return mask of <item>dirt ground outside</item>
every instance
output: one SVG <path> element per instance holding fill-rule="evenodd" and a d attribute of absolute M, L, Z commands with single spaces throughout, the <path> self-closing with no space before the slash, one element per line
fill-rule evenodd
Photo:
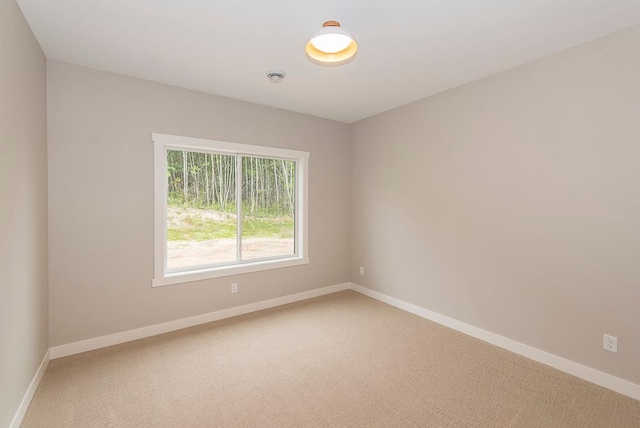
<path fill-rule="evenodd" d="M 188 208 L 178 207 L 168 207 L 167 214 L 167 223 L 175 227 L 182 227 L 188 218 L 199 218 L 203 220 L 219 222 L 232 221 L 236 221 L 237 216 L 233 213 L 219 211 L 207 209 Z"/>
<path fill-rule="evenodd" d="M 171 269 L 218 263 L 236 261 L 236 239 L 230 238 L 221 238 L 216 240 L 198 241 L 168 241 L 167 246 L 167 267 Z M 244 238 L 242 242 L 243 246 L 242 250 L 243 260 L 247 260 L 285 255 L 294 255 L 294 238 L 281 239 L 277 238 Z"/>

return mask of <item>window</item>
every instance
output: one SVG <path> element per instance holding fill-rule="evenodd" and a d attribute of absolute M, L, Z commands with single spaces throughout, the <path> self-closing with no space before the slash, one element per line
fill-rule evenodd
<path fill-rule="evenodd" d="M 159 134 L 153 134 L 155 190 L 155 264 L 153 286 L 158 286 L 298 265 L 308 263 L 307 244 L 307 172 L 309 153 L 298 151 Z"/>

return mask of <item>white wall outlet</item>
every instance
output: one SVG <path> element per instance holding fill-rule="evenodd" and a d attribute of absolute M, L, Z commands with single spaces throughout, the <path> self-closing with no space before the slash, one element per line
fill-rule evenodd
<path fill-rule="evenodd" d="M 237 293 L 238 291 L 238 284 L 236 283 L 232 283 L 231 286 L 231 293 Z"/>
<path fill-rule="evenodd" d="M 359 271 L 360 275 L 364 275 L 365 274 L 364 271 L 364 267 L 361 266 L 359 269 Z"/>
<path fill-rule="evenodd" d="M 612 352 L 617 353 L 617 337 L 612 336 L 610 335 L 604 334 L 603 346 L 604 350 L 606 350 Z"/>

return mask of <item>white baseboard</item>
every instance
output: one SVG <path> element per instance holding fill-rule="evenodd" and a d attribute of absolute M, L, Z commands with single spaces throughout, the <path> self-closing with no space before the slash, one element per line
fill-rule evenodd
<path fill-rule="evenodd" d="M 446 316 L 356 284 L 351 283 L 349 288 L 362 294 L 437 323 L 461 332 L 533 360 L 539 362 L 600 386 L 604 387 L 640 401 L 640 386 L 630 382 L 541 350 L 533 347 L 482 329 Z"/>
<path fill-rule="evenodd" d="M 30 404 L 32 399 L 43 376 L 50 359 L 50 351 L 47 350 L 40 365 L 35 374 L 27 390 L 9 427 L 10 428 L 19 428 Z"/>
<path fill-rule="evenodd" d="M 204 314 L 140 328 L 94 338 L 57 346 L 50 348 L 51 359 L 55 359 L 118 344 L 153 336 L 206 323 L 249 313 L 282 305 L 308 299 L 349 289 L 351 283 L 343 283 L 286 296 Z"/>
<path fill-rule="evenodd" d="M 24 409 L 21 417 L 19 411 L 14 420 L 21 420 L 45 368 L 49 358 L 54 359 L 148 337 L 223 319 L 232 317 L 349 289 L 466 334 L 590 382 L 636 399 L 640 401 L 640 386 L 630 382 L 516 341 L 401 300 L 353 283 L 344 283 L 313 290 L 195 316 L 145 327 L 53 347 L 47 354 L 23 401 Z"/>

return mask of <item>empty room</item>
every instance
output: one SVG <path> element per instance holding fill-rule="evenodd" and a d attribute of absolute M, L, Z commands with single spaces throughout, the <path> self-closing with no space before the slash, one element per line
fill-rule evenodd
<path fill-rule="evenodd" d="M 165 0 L 0 0 L 0 427 L 640 427 L 640 1 L 628 0 L 273 1 Z"/>

